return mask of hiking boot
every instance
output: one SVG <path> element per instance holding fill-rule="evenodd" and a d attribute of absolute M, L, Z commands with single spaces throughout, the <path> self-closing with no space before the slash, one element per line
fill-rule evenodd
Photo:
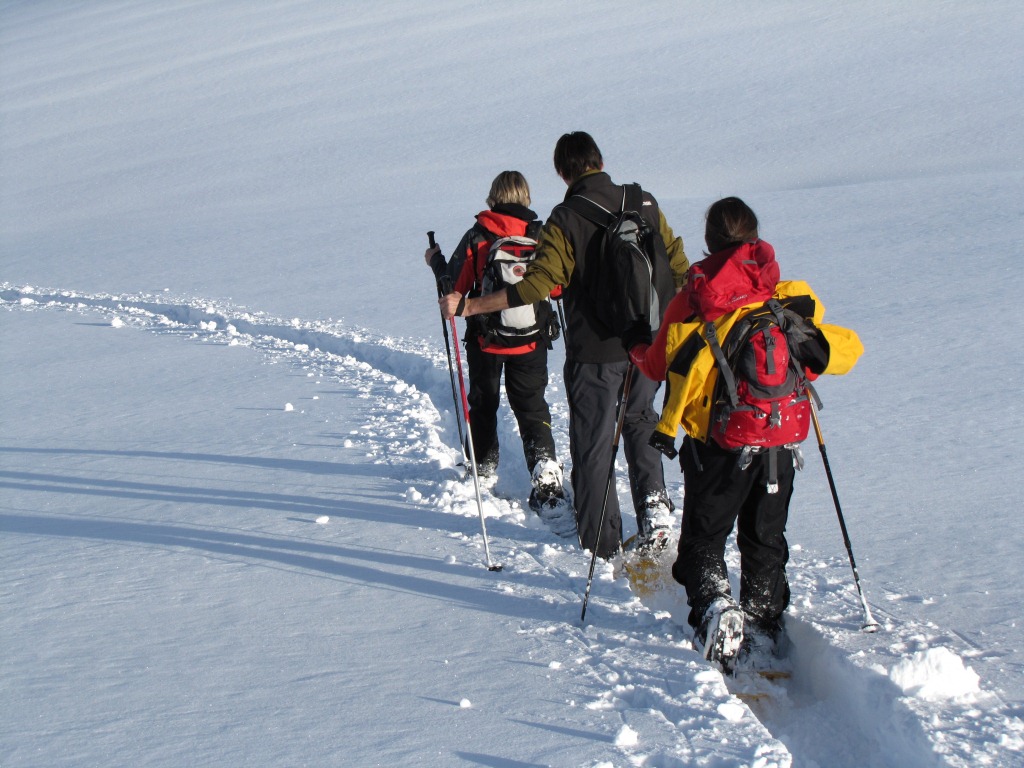
<path fill-rule="evenodd" d="M 639 529 L 637 537 L 636 548 L 642 552 L 652 554 L 658 553 L 665 549 L 674 522 L 672 515 L 673 505 L 666 493 L 650 494 L 642 504 L 639 516 Z"/>
<path fill-rule="evenodd" d="M 784 648 L 784 642 L 757 631 L 749 633 L 745 630 L 744 638 L 731 670 L 734 675 L 742 673 L 759 675 L 768 680 L 783 680 L 791 678 L 793 671 L 793 664 Z"/>
<path fill-rule="evenodd" d="M 705 611 L 700 624 L 694 634 L 693 642 L 696 650 L 708 661 L 719 664 L 724 671 L 730 671 L 734 663 L 744 637 L 744 614 L 730 597 L 717 597 Z"/>
<path fill-rule="evenodd" d="M 769 670 L 779 668 L 779 658 L 784 655 L 783 648 L 783 628 L 781 619 L 769 622 L 762 622 L 745 613 L 744 622 L 743 638 L 737 658 L 737 665 L 754 670 Z"/>
<path fill-rule="evenodd" d="M 477 475 L 480 479 L 487 480 L 496 477 L 499 460 L 499 449 L 495 447 L 486 452 L 483 456 L 477 455 Z"/>
<path fill-rule="evenodd" d="M 561 465 L 551 458 L 541 458 L 535 464 L 532 471 L 532 483 L 533 487 L 529 499 L 528 504 L 531 509 L 539 514 L 542 508 L 554 508 L 565 500 L 566 496 L 562 483 L 563 477 Z"/>

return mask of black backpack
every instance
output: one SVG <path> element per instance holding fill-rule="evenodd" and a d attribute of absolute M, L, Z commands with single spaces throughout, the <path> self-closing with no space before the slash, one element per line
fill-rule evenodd
<path fill-rule="evenodd" d="M 667 252 L 659 232 L 642 216 L 643 194 L 638 183 L 623 186 L 623 200 L 620 212 L 612 212 L 585 196 L 575 195 L 565 201 L 565 205 L 604 230 L 598 259 L 587 262 L 583 271 L 583 289 L 594 308 L 594 317 L 602 324 L 605 338 L 619 337 L 637 323 L 648 323 L 653 333 L 657 332 L 666 307 L 674 295 L 675 289 Z"/>

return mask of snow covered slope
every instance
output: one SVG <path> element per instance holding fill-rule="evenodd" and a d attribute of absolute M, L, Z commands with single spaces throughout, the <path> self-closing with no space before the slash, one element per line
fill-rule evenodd
<path fill-rule="evenodd" d="M 149 297 L 42 294 L 25 288 L 3 290 L 7 332 L 4 390 L 15 404 L 3 453 L 5 571 L 9 579 L 3 633 L 13 641 L 4 662 L 6 696 L 20 704 L 6 721 L 6 765 L 105 765 L 112 755 L 129 755 L 131 764 L 323 762 L 348 765 L 396 764 L 689 765 L 948 765 L 1001 764 L 1024 749 L 1024 723 L 962 662 L 963 640 L 944 629 L 886 618 L 882 634 L 863 635 L 845 560 L 794 553 L 793 655 L 797 673 L 772 699 L 748 706 L 689 646 L 683 594 L 669 585 L 643 605 L 608 565 L 599 568 L 587 627 L 578 624 L 587 559 L 507 497 L 484 493 L 498 575 L 485 570 L 472 487 L 455 471 L 449 424 L 433 403 L 445 403 L 448 383 L 440 365 L 395 342 L 323 323 L 278 320 L 211 304 L 164 304 Z"/>

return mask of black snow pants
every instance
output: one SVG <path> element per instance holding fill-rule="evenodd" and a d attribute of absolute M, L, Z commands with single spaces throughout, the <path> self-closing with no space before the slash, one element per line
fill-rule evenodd
<path fill-rule="evenodd" d="M 572 462 L 572 486 L 581 545 L 592 553 L 597 542 L 600 519 L 611 467 L 618 401 L 623 390 L 627 363 L 581 363 L 566 360 L 564 375 L 570 409 L 569 437 Z M 662 454 L 648 445 L 648 439 L 659 419 L 652 402 L 660 385 L 635 370 L 626 410 L 621 441 L 627 463 L 633 505 L 639 519 L 644 500 L 654 494 L 665 494 Z M 606 559 L 612 557 L 620 547 L 622 535 L 620 506 L 613 482 L 607 505 L 597 555 Z"/>
<path fill-rule="evenodd" d="M 545 392 L 548 381 L 547 348 L 539 342 L 534 350 L 521 354 L 495 354 L 482 351 L 476 338 L 470 337 L 466 343 L 469 390 L 470 423 L 474 450 L 479 469 L 484 474 L 491 474 L 496 470 L 499 458 L 497 423 L 502 372 L 505 378 L 505 389 L 509 405 L 518 423 L 527 467 L 530 472 L 538 460 L 546 458 L 556 459 L 555 448 L 551 430 L 551 414 L 545 399 Z"/>
<path fill-rule="evenodd" d="M 767 452 L 756 454 L 751 465 L 743 471 L 737 465 L 738 454 L 721 448 L 712 442 L 704 443 L 686 437 L 679 454 L 684 478 L 684 511 L 677 559 L 672 568 L 674 578 L 685 587 L 691 611 L 687 621 L 697 628 L 706 609 L 716 597 L 731 595 L 725 557 L 726 540 L 736 523 L 741 565 L 740 604 L 749 620 L 768 629 L 774 626 L 789 603 L 790 594 L 785 568 L 789 555 L 785 532 L 795 472 L 792 451 L 780 448 L 778 454 L 778 493 L 768 494 L 769 459 Z"/>

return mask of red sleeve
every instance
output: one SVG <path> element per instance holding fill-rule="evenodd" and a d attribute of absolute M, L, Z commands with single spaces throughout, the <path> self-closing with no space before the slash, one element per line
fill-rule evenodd
<path fill-rule="evenodd" d="M 479 243 L 475 243 L 472 239 L 466 244 L 462 268 L 455 282 L 453 290 L 465 296 L 473 287 L 477 280 L 477 251 L 479 247 Z"/>
<path fill-rule="evenodd" d="M 666 358 L 667 338 L 668 329 L 671 324 L 688 320 L 694 314 L 689 306 L 689 300 L 688 291 L 684 289 L 674 297 L 667 308 L 657 336 L 651 345 L 637 345 L 632 348 L 629 353 L 630 358 L 646 377 L 654 381 L 662 381 L 666 378 L 668 363 Z"/>

